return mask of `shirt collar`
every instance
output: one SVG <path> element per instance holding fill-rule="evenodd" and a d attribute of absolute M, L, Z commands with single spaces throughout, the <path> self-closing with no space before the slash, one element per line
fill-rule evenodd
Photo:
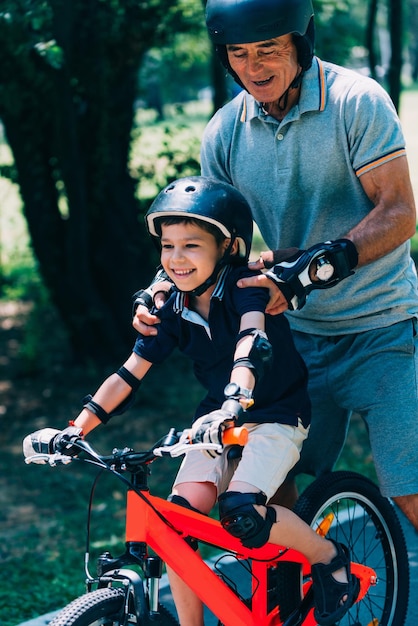
<path fill-rule="evenodd" d="M 227 277 L 232 269 L 232 265 L 227 265 L 221 270 L 213 292 L 211 296 L 211 299 L 217 298 L 218 300 L 222 300 L 225 290 L 225 285 Z M 176 314 L 180 314 L 185 308 L 189 306 L 189 294 L 184 292 L 178 291 L 176 295 L 173 306 L 173 309 Z"/>
<path fill-rule="evenodd" d="M 311 68 L 305 72 L 303 76 L 299 101 L 289 112 L 285 119 L 287 121 L 291 121 L 299 118 L 301 114 L 310 111 L 323 111 L 326 104 L 326 81 L 323 63 L 318 57 L 314 57 Z M 248 122 L 255 118 L 265 119 L 267 117 L 260 103 L 253 98 L 248 92 L 244 92 L 240 120 L 242 122 Z"/>

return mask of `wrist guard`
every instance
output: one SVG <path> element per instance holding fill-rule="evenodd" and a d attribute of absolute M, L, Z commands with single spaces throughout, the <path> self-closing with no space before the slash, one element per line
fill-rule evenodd
<path fill-rule="evenodd" d="M 317 244 L 305 251 L 300 251 L 300 254 L 290 260 L 283 261 L 275 266 L 265 274 L 278 285 L 283 292 L 288 302 L 290 310 L 302 309 L 310 292 L 316 289 L 326 289 L 332 287 L 352 274 L 358 262 L 358 255 L 357 250 L 353 242 L 347 239 L 339 239 Z M 315 273 L 317 280 L 310 280 L 310 270 L 314 262 L 316 264 Z"/>
<path fill-rule="evenodd" d="M 132 313 L 132 317 L 134 317 L 138 306 L 143 305 L 150 311 L 153 305 L 154 300 L 154 296 L 158 289 L 154 294 L 154 287 L 157 283 L 169 280 L 168 276 L 161 267 L 157 272 L 150 285 L 146 289 L 142 289 L 134 293 L 132 297 L 133 299 Z"/>

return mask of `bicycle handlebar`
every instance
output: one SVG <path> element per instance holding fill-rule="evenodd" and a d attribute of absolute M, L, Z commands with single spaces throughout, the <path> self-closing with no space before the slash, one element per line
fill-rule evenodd
<path fill-rule="evenodd" d="M 205 450 L 213 449 L 221 453 L 222 445 L 218 444 L 192 442 L 190 438 L 190 428 L 177 433 L 173 427 L 168 434 L 153 445 L 150 449 L 142 452 L 136 452 L 129 448 L 113 451 L 112 455 L 101 455 L 96 452 L 89 443 L 80 438 L 73 441 L 73 445 L 103 466 L 116 463 L 121 467 L 125 465 L 124 469 L 150 463 L 158 457 L 167 456 L 174 458 L 187 453 L 192 449 Z M 75 456 L 66 455 L 58 450 L 52 454 L 35 454 L 24 459 L 26 463 L 48 464 L 52 466 L 67 464 L 79 459 Z M 244 427 L 227 428 L 223 433 L 223 445 L 237 445 L 244 446 L 248 439 L 248 430 Z"/>

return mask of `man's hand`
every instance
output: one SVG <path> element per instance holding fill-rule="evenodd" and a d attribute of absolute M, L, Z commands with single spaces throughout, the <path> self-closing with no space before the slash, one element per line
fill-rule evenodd
<path fill-rule="evenodd" d="M 288 286 L 284 284 L 280 287 L 264 275 L 250 277 L 242 279 L 237 283 L 239 287 L 263 287 L 269 289 L 270 299 L 265 310 L 266 314 L 276 315 L 284 312 L 289 309 L 289 303 L 294 295 L 293 290 L 290 290 Z M 301 252 L 298 248 L 292 247 L 273 251 L 264 251 L 260 253 L 259 259 L 248 264 L 249 269 L 254 270 L 260 270 L 272 268 L 276 264 L 297 257 Z"/>
<path fill-rule="evenodd" d="M 155 315 L 153 315 L 145 304 L 139 303 L 135 310 L 134 309 L 132 324 L 136 331 L 145 336 L 153 336 L 157 335 L 158 330 L 155 326 L 160 323 L 160 319 Z M 150 302 L 156 309 L 160 309 L 165 303 L 169 295 L 169 292 L 173 285 L 168 281 L 160 281 L 155 283 L 149 288 L 153 293 Z"/>
<path fill-rule="evenodd" d="M 242 288 L 251 287 L 261 287 L 269 289 L 270 299 L 265 310 L 266 313 L 272 315 L 276 315 L 288 310 L 288 302 L 285 296 L 279 287 L 270 279 L 264 274 L 258 275 L 241 279 L 237 283 L 238 287 Z M 257 269 L 253 267 L 250 269 Z"/>
<path fill-rule="evenodd" d="M 132 324 L 136 331 L 145 336 L 154 336 L 158 334 L 158 330 L 155 326 L 160 323 L 160 319 L 155 315 L 151 314 L 147 308 L 143 305 L 139 305 L 137 308 L 132 321 Z"/>
<path fill-rule="evenodd" d="M 250 269 L 270 268 L 266 275 L 242 279 L 237 283 L 239 287 L 258 286 L 267 286 L 262 278 L 266 278 L 275 283 L 285 297 L 288 306 L 284 308 L 280 305 L 281 300 L 270 291 L 270 300 L 266 309 L 266 313 L 275 314 L 282 312 L 288 308 L 292 310 L 301 309 L 305 305 L 307 296 L 315 289 L 328 289 L 354 273 L 353 269 L 358 265 L 358 253 L 355 245 L 351 240 L 343 238 L 333 241 L 329 241 L 312 246 L 307 250 L 300 250 L 296 248 L 291 248 L 261 253 L 257 262 L 248 264 Z"/>
<path fill-rule="evenodd" d="M 223 447 L 222 438 L 224 430 L 234 426 L 239 415 L 242 414 L 242 407 L 238 401 L 230 399 L 225 401 L 220 409 L 214 411 L 199 418 L 193 423 L 190 431 L 190 435 L 192 442 L 199 443 L 212 443 Z M 202 450 L 203 454 L 211 458 L 215 458 L 222 453 L 215 450 Z"/>

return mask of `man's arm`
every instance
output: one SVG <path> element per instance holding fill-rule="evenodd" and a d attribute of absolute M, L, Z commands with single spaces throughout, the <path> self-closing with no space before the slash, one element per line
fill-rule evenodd
<path fill-rule="evenodd" d="M 388 254 L 414 235 L 416 226 L 416 211 L 414 199 L 409 173 L 407 158 L 402 156 L 369 171 L 361 176 L 360 181 L 366 194 L 375 206 L 366 217 L 342 237 L 353 242 L 358 252 L 358 266 L 364 266 Z M 270 288 L 270 300 L 266 308 L 266 313 L 274 315 L 285 311 L 288 307 L 287 300 L 278 287 L 265 275 L 241 279 L 238 283 L 239 287 L 257 286 Z M 253 269 L 262 269 L 265 261 L 269 265 L 273 260 L 273 251 L 260 254 L 260 260 L 249 265 Z M 313 274 L 311 280 L 316 280 Z"/>
<path fill-rule="evenodd" d="M 413 236 L 416 228 L 416 211 L 407 158 L 402 156 L 369 171 L 361 176 L 360 181 L 366 194 L 375 206 L 364 219 L 347 233 L 346 237 L 353 241 L 359 254 L 358 266 L 363 266 L 388 254 Z"/>

